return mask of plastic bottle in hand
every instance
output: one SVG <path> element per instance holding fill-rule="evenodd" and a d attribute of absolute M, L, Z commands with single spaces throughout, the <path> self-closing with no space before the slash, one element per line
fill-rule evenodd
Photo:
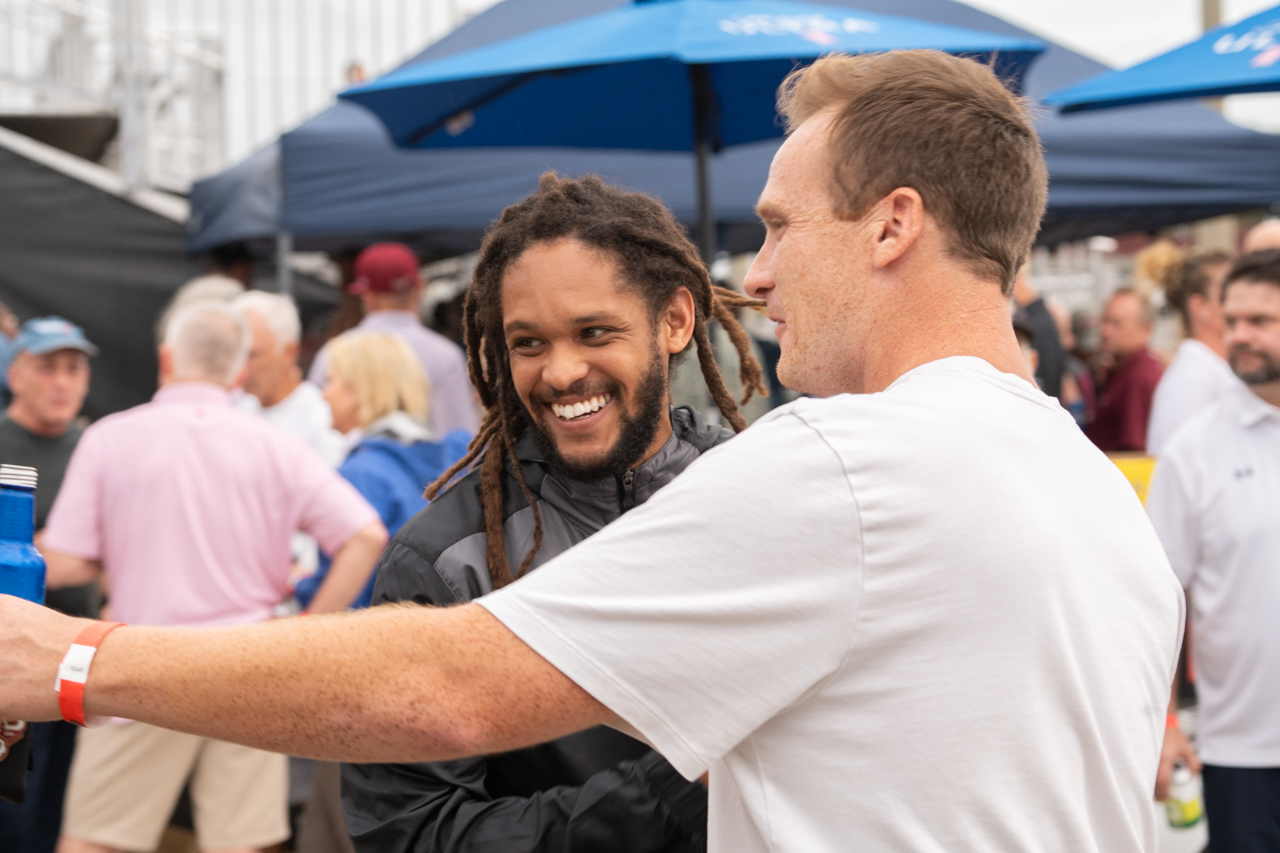
<path fill-rule="evenodd" d="M 1164 802 L 1168 823 L 1172 828 L 1183 829 L 1194 826 L 1203 818 L 1204 812 L 1202 781 L 1199 775 L 1195 774 L 1182 762 L 1174 767 L 1168 796 Z"/>
<path fill-rule="evenodd" d="M 0 592 L 42 604 L 45 596 L 45 562 L 33 544 L 35 511 L 34 496 L 37 478 L 36 468 L 0 464 Z M 26 780 L 30 758 L 26 727 L 22 722 L 0 721 L 0 798 L 20 803 L 25 799 Z"/>

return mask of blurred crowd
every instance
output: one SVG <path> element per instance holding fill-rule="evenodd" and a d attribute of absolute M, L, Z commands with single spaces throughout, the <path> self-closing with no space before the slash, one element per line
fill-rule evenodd
<path fill-rule="evenodd" d="M 1028 270 L 1018 276 L 1011 306 L 1015 331 L 1042 392 L 1057 398 L 1103 452 L 1159 455 L 1160 449 L 1182 423 L 1240 384 L 1228 364 L 1225 321 L 1221 306 L 1222 284 L 1237 257 L 1222 250 L 1195 251 L 1181 248 L 1163 238 L 1138 254 L 1130 285 L 1113 290 L 1097 314 L 1085 309 L 1070 310 L 1061 302 L 1040 295 Z M 1241 255 L 1280 248 L 1280 219 L 1267 219 L 1250 229 L 1242 241 Z"/>
<path fill-rule="evenodd" d="M 79 327 L 59 317 L 42 317 L 20 325 L 7 310 L 0 317 L 7 410 L 0 422 L 0 459 L 38 469 L 36 541 L 48 564 L 48 604 L 66 613 L 157 625 L 214 626 L 368 606 L 376 563 L 390 535 L 426 504 L 422 490 L 464 453 L 480 421 L 462 350 L 455 342 L 423 326 L 417 314 L 423 286 L 416 257 L 403 245 L 380 243 L 359 256 L 349 293 L 359 301 L 361 321 L 324 344 L 306 381 L 299 360 L 303 326 L 290 297 L 246 289 L 234 278 L 215 274 L 194 280 L 178 290 L 157 323 L 160 388 L 151 402 L 86 425 L 77 419 L 90 385 L 94 346 Z M 0 847 L 7 851 L 155 850 L 177 807 L 213 830 L 200 839 L 211 850 L 262 849 L 296 838 L 310 850 L 351 849 L 335 810 L 337 778 L 332 768 L 123 721 L 81 732 L 67 722 L 36 724 L 32 734 L 34 761 L 25 805 L 0 803 Z"/>
<path fill-rule="evenodd" d="M 86 425 L 77 419 L 90 384 L 95 345 L 67 319 L 46 316 L 22 323 L 0 309 L 0 357 L 7 410 L 0 422 L 0 460 L 38 468 L 36 540 L 48 563 L 49 605 L 67 613 L 155 625 L 216 626 L 370 606 L 378 561 L 389 539 L 428 503 L 423 490 L 465 458 L 485 415 L 468 371 L 458 316 L 440 334 L 421 322 L 423 283 L 418 260 L 406 246 L 382 242 L 357 256 L 334 335 L 309 357 L 297 306 L 285 295 L 247 290 L 234 278 L 212 274 L 180 288 L 157 323 L 160 388 L 151 402 Z M 1040 294 L 1026 270 L 1017 280 L 1011 305 L 1014 328 L 1034 378 L 1105 453 L 1159 456 L 1149 502 L 1156 530 L 1190 598 L 1189 648 L 1171 701 L 1158 798 L 1166 794 L 1175 764 L 1204 771 L 1211 814 L 1229 815 L 1236 806 L 1280 789 L 1280 674 L 1271 613 L 1262 607 L 1275 583 L 1275 551 L 1257 547 L 1259 528 L 1280 513 L 1280 404 L 1255 390 L 1280 379 L 1280 220 L 1267 220 L 1247 235 L 1241 254 L 1163 252 L 1151 264 L 1165 310 L 1176 315 L 1181 339 L 1170 352 L 1152 345 L 1158 313 L 1150 292 L 1126 286 L 1110 294 L 1095 327 Z M 66 722 L 36 724 L 32 732 L 35 760 L 26 805 L 0 804 L 0 848 L 25 853 L 155 850 L 173 817 L 215 827 L 200 838 L 207 850 L 265 849 L 287 842 L 308 853 L 353 850 L 341 812 L 338 768 L 122 721 L 79 732 Z M 763 361 L 763 395 L 743 410 L 748 423 L 788 397 L 767 368 L 778 359 L 776 340 L 716 325 L 708 338 L 734 400 L 742 396 L 741 362 Z M 697 369 L 678 372 L 669 385 L 670 403 L 689 402 L 719 424 L 715 393 Z M 1183 734 L 1179 715 L 1200 692 L 1197 748 Z M 1238 827 L 1221 817 L 1219 833 L 1251 831 L 1243 805 Z M 708 427 L 689 419 L 690 434 Z"/>

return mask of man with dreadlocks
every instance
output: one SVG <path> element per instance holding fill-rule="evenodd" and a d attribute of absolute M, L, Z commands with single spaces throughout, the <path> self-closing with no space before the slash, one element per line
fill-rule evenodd
<path fill-rule="evenodd" d="M 736 438 L 705 453 L 645 503 L 530 574 L 469 604 L 377 607 L 365 613 L 202 631 L 126 627 L 113 630 L 88 667 L 103 628 L 0 596 L 0 719 L 46 719 L 58 713 L 52 684 L 64 658 L 72 713 L 112 714 L 240 742 L 348 761 L 439 761 L 507 752 L 605 724 L 640 735 L 690 781 L 708 772 L 708 852 L 835 853 L 850 850 L 1140 853 L 1156 848 L 1155 814 L 1150 807 L 1184 608 L 1180 587 L 1134 491 L 1054 399 L 1036 389 L 1008 314 L 1014 280 L 1031 249 L 1047 197 L 1047 168 L 1030 113 L 986 65 L 926 50 L 825 57 L 789 75 L 779 97 L 789 136 L 777 152 L 757 208 L 766 239 L 744 284 L 765 300 L 782 348 L 778 374 L 787 386 L 813 396 L 776 409 Z M 475 366 L 490 411 L 519 415 L 518 401 L 543 418 L 563 418 L 565 440 L 557 444 L 582 459 L 573 420 L 604 399 L 557 399 L 550 387 L 528 379 L 524 357 L 559 371 L 564 335 L 547 319 L 560 287 L 574 289 L 585 272 L 548 248 L 530 251 L 503 278 L 501 340 L 491 324 L 471 327 Z M 587 340 L 626 334 L 585 303 L 571 312 Z M 659 319 L 658 341 L 671 353 L 693 309 L 668 309 Z M 513 449 L 515 430 L 498 420 L 487 437 Z M 557 287 L 530 285 L 554 270 Z"/>
<path fill-rule="evenodd" d="M 485 238 L 463 312 L 471 375 L 488 412 L 469 454 L 427 491 L 433 502 L 402 528 L 380 562 L 374 603 L 406 601 L 435 605 L 463 603 L 505 585 L 581 541 L 666 485 L 705 451 L 733 436 L 729 430 L 707 425 L 692 408 L 667 408 L 669 368 L 696 340 L 702 372 L 725 419 L 737 431 L 745 426 L 712 357 L 705 326 L 718 319 L 739 350 L 747 396 L 760 382 L 760 369 L 747 350 L 748 340 L 729 309 L 749 301 L 712 285 L 694 247 L 668 212 L 651 198 L 609 187 L 594 176 L 572 181 L 548 173 L 532 195 L 506 211 Z M 704 851 L 707 791 L 698 783 L 685 781 L 658 753 L 623 733 L 602 726 L 542 745 L 499 755 L 428 764 L 353 764 L 343 770 L 344 812 L 356 849 L 371 853 L 527 853 L 535 851 Z M 475 463 L 476 469 L 445 490 L 448 480 Z"/>

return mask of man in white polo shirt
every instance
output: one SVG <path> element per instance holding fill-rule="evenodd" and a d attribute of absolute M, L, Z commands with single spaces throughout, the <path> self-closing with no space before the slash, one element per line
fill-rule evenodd
<path fill-rule="evenodd" d="M 689 780 L 708 772 L 710 853 L 876 851 L 1145 851 L 1156 844 L 1151 797 L 1182 618 L 1182 594 L 1133 490 L 1055 401 L 1035 389 L 1011 327 L 1007 301 L 1043 214 L 1048 174 L 1027 110 L 982 64 L 929 51 L 826 57 L 788 79 L 781 101 L 791 132 L 775 159 L 758 210 L 768 234 L 746 284 L 777 320 L 783 382 L 817 396 L 780 409 L 698 460 L 653 498 L 529 575 L 473 603 L 442 609 L 403 608 L 198 633 L 123 626 L 106 638 L 88 673 L 84 708 L 278 748 L 355 761 L 420 761 L 502 752 L 607 722 L 647 739 Z M 0 596 L 0 717 L 43 718 L 57 713 L 51 685 L 60 660 L 88 625 Z M 547 375 L 511 391 L 527 410 L 555 405 L 554 382 L 598 379 L 520 313 L 538 314 L 538 292 L 560 282 L 515 260 L 497 299 L 467 309 L 500 313 L 505 339 L 483 341 L 485 359 L 543 358 Z M 579 336 L 608 360 L 610 342 L 647 332 L 607 315 L 581 318 Z M 486 243 L 481 257 L 502 257 L 501 240 Z"/>
<path fill-rule="evenodd" d="M 1229 362 L 1244 384 L 1215 406 L 1188 422 L 1167 444 L 1148 492 L 1148 511 L 1178 577 L 1188 591 L 1196 640 L 1194 645 L 1199 703 L 1199 757 L 1204 763 L 1204 787 L 1211 846 L 1236 853 L 1272 853 L 1280 849 L 1280 250 L 1266 250 L 1241 257 L 1227 276 L 1223 296 Z M 1196 765 L 1196 758 L 1171 718 L 1159 780 L 1165 783 L 1177 759 Z"/>

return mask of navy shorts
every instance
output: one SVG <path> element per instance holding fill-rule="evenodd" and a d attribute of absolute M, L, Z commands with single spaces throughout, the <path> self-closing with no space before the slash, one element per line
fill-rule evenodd
<path fill-rule="evenodd" d="M 1244 768 L 1204 765 L 1203 770 L 1204 795 L 1211 853 L 1280 853 L 1280 768 Z"/>

